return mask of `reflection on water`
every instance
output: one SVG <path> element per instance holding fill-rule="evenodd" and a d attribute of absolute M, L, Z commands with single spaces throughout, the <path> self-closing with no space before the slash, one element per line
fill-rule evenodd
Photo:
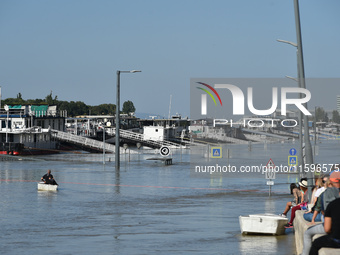
<path fill-rule="evenodd" d="M 291 200 L 288 184 L 296 181 L 297 175 L 277 175 L 272 196 L 268 196 L 268 187 L 264 178 L 225 178 L 220 175 L 202 179 L 190 177 L 190 155 L 184 151 L 180 153 L 173 152 L 174 165 L 166 166 L 160 163 L 146 160 L 150 155 L 131 155 L 131 161 L 123 164 L 120 172 L 115 172 L 114 161 L 102 166 L 102 155 L 95 154 L 65 155 L 56 155 L 40 157 L 45 161 L 19 162 L 1 162 L 0 169 L 0 222 L 1 234 L 0 238 L 2 254 L 46 254 L 46 244 L 50 254 L 254 254 L 294 254 L 294 243 L 292 234 L 277 237 L 273 236 L 250 236 L 240 235 L 238 216 L 259 213 L 281 213 L 287 201 Z M 253 145 L 252 152 L 243 152 L 247 147 L 237 146 L 233 147 L 233 159 L 243 160 L 243 154 L 250 163 L 253 157 L 257 157 L 255 161 L 268 161 L 268 156 L 286 162 L 288 151 L 293 144 L 277 145 L 268 144 L 268 151 L 262 153 L 263 157 L 259 158 L 260 153 L 256 151 L 258 145 Z M 60 186 L 58 192 L 37 191 L 37 182 L 49 167 Z M 338 147 L 338 143 L 324 145 L 328 154 L 323 160 L 333 163 Z M 320 155 L 324 152 L 320 144 Z"/>
<path fill-rule="evenodd" d="M 279 243 L 282 242 L 282 237 L 275 236 L 255 235 L 241 235 L 240 238 L 239 246 L 240 250 L 240 254 L 256 254 L 256 252 L 261 251 L 261 254 L 274 254 L 274 251 L 280 251 L 279 246 Z M 293 253 L 289 253 L 290 249 L 289 248 L 286 252 L 281 254 L 291 254 Z M 283 252 L 285 248 L 283 244 L 282 246 L 282 250 Z"/>

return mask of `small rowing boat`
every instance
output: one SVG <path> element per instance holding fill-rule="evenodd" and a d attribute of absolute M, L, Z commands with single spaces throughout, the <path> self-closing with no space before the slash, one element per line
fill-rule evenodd
<path fill-rule="evenodd" d="M 38 191 L 57 191 L 58 189 L 58 185 L 45 184 L 44 182 L 39 182 L 37 188 L 38 186 Z"/>
<path fill-rule="evenodd" d="M 265 234 L 280 235 L 285 234 L 285 230 L 284 225 L 287 224 L 288 220 L 286 217 L 279 216 L 279 215 L 265 213 L 263 214 L 255 214 L 247 216 L 239 216 L 239 224 L 240 222 L 241 233 L 248 234 Z"/>

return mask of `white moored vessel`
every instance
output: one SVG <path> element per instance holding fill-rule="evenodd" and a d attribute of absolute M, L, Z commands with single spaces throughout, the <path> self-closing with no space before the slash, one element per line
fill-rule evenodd
<path fill-rule="evenodd" d="M 287 218 L 278 215 L 265 213 L 263 214 L 255 214 L 247 216 L 239 216 L 239 220 L 241 231 L 241 233 L 248 234 L 264 234 L 281 235 L 285 233 L 285 230 L 284 225 L 287 224 L 288 220 Z"/>

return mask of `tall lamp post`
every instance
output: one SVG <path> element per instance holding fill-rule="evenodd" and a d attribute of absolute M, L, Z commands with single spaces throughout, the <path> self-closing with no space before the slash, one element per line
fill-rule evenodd
<path fill-rule="evenodd" d="M 308 119 L 307 115 L 303 115 L 301 111 L 299 113 L 299 120 L 300 124 L 299 128 L 300 146 L 300 153 L 301 165 L 307 164 L 309 169 L 311 164 L 313 164 L 313 156 L 312 149 L 309 137 Z M 305 80 L 303 63 L 302 61 L 302 65 L 300 64 L 301 60 L 302 50 L 299 46 L 298 44 L 288 41 L 279 39 L 276 40 L 279 42 L 286 43 L 291 45 L 297 48 L 297 61 L 298 79 L 293 78 L 289 76 L 285 76 L 298 82 L 300 88 L 306 88 L 305 84 Z M 302 144 L 301 146 L 302 141 L 301 137 L 302 131 L 302 118 L 303 120 L 304 133 L 305 153 L 305 160 L 303 159 L 302 152 Z M 307 104 L 305 103 L 303 104 L 306 109 L 307 109 Z M 307 176 L 307 178 L 313 178 L 308 176 Z M 311 171 L 308 171 L 307 173 L 307 174 Z"/>
<path fill-rule="evenodd" d="M 301 166 L 304 166 L 303 147 L 302 130 L 302 120 L 303 118 L 302 113 L 300 110 L 298 115 L 299 125 L 299 145 L 300 143 L 299 155 Z M 291 45 L 297 48 L 296 54 L 297 56 L 297 62 L 299 61 L 298 52 L 298 45 L 295 43 L 289 41 L 278 39 L 277 40 L 277 41 Z M 299 81 L 300 80 L 300 76 L 299 65 L 297 65 L 298 75 L 299 78 L 298 79 L 292 78 L 294 77 L 286 76 L 286 77 L 293 80 L 297 82 L 299 87 L 301 88 L 301 85 Z M 300 93 L 300 97 L 301 99 L 301 95 Z"/>
<path fill-rule="evenodd" d="M 301 29 L 300 21 L 299 4 L 298 0 L 294 0 L 295 20 L 296 27 L 297 43 L 293 43 L 286 41 L 282 40 L 278 40 L 278 41 L 290 44 L 297 48 L 297 56 L 298 74 L 299 80 L 298 78 L 300 88 L 306 88 L 305 81 L 304 63 L 303 56 L 302 42 Z M 306 155 L 304 169 L 307 177 L 308 185 L 311 188 L 313 184 L 313 177 L 312 172 L 307 170 L 313 163 L 313 156 L 311 144 L 309 137 L 308 119 L 307 115 L 303 115 L 304 129 L 305 154 Z M 307 103 L 303 103 L 304 106 L 307 110 Z M 309 192 L 309 202 L 311 198 L 311 192 Z"/>
<path fill-rule="evenodd" d="M 302 88 L 306 88 L 305 81 L 304 63 L 303 54 L 302 42 L 301 29 L 300 21 L 299 4 L 298 0 L 294 0 L 295 19 L 297 39 L 298 51 L 299 80 L 301 89 Z M 304 120 L 304 128 L 305 148 L 306 160 L 305 165 L 311 167 L 309 166 L 313 164 L 313 156 L 311 144 L 309 137 L 309 133 L 308 120 L 307 114 L 303 116 Z M 305 168 L 307 178 L 308 186 L 311 191 L 313 184 L 313 173 Z M 311 192 L 308 193 L 309 201 L 311 201 Z M 307 103 L 303 104 L 307 110 Z"/>
<path fill-rule="evenodd" d="M 120 166 L 120 145 L 119 147 L 120 135 L 119 131 L 120 125 L 120 74 L 123 73 L 131 73 L 142 72 L 139 70 L 123 71 L 117 70 L 117 77 L 116 96 L 116 120 L 115 141 L 115 166 L 116 170 L 119 170 Z"/>

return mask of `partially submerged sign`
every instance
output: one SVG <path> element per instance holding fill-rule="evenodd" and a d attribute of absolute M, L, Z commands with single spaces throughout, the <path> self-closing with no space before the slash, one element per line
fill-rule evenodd
<path fill-rule="evenodd" d="M 267 164 L 266 167 L 266 172 L 265 170 L 266 175 L 266 177 L 265 175 L 266 179 L 275 179 L 275 165 L 272 159 L 270 157 L 270 159 Z"/>

